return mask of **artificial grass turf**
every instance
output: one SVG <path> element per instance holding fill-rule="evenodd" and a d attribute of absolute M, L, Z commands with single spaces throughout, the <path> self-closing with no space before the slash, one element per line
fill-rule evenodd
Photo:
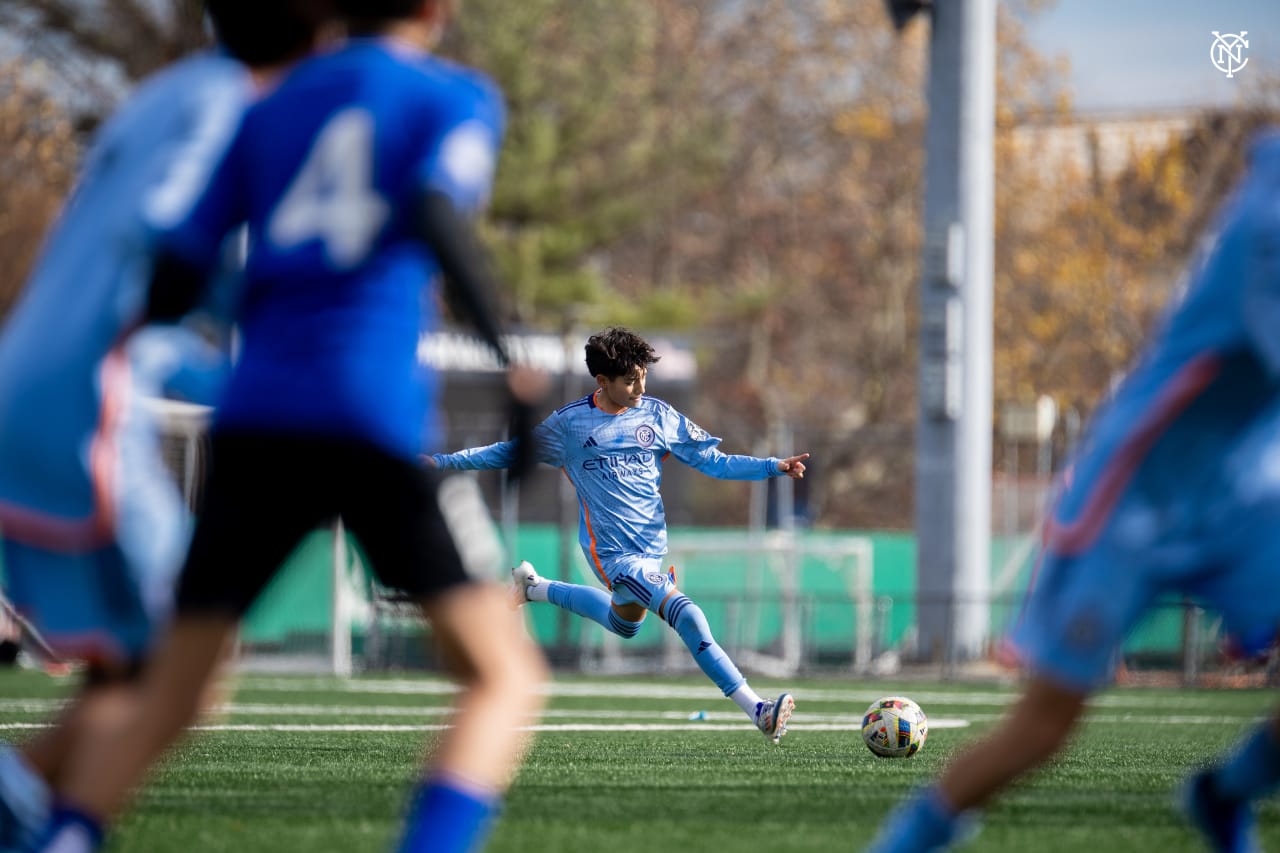
<path fill-rule="evenodd" d="M 633 680 L 564 678 L 574 695 L 553 695 L 548 722 L 563 726 L 660 723 L 705 708 L 735 728 L 724 732 L 681 722 L 677 731 L 544 731 L 537 734 L 488 849 L 493 852 L 710 851 L 749 848 L 788 851 L 860 850 L 896 803 L 939 771 L 949 756 L 997 721 L 1014 692 L 985 685 L 855 683 L 844 680 L 809 680 L 790 685 L 799 702 L 792 732 L 779 748 L 768 744 L 709 689 L 691 679 L 644 679 L 651 695 L 610 695 Z M 219 722 L 249 726 L 299 726 L 300 730 L 201 731 L 161 766 L 113 837 L 111 850 L 191 852 L 388 851 L 425 742 L 439 736 L 415 728 L 439 722 L 449 695 L 419 680 L 362 682 L 247 678 L 240 681 L 232 711 Z M 969 851 L 1192 851 L 1204 849 L 1171 808 L 1171 793 L 1189 766 L 1207 760 L 1232 742 L 1273 700 L 1270 692 L 1120 690 L 1103 695 L 1070 750 L 993 805 Z M 934 728 L 922 753 L 908 760 L 878 759 L 862 747 L 855 727 L 867 701 L 890 693 L 916 696 L 933 719 L 973 718 L 970 728 Z M 35 699 L 56 699 L 66 688 L 40 677 L 0 675 L 0 723 L 41 720 L 47 711 Z M 1280 844 L 1280 810 L 1268 803 L 1261 809 L 1264 845 Z M 317 731 L 306 726 L 336 724 L 393 730 Z M 843 730 L 805 729 L 806 718 L 845 726 Z"/>

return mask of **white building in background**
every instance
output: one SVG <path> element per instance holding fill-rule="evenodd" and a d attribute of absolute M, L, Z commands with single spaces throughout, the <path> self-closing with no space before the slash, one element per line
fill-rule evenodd
<path fill-rule="evenodd" d="M 1012 129 L 1014 151 L 1033 162 L 1045 178 L 1055 175 L 1093 176 L 1105 181 L 1120 173 L 1141 153 L 1162 148 L 1191 129 L 1200 114 L 1189 110 L 1175 113 L 1155 113 L 1146 115 L 1118 114 L 1077 115 L 1064 122 L 1048 124 L 1021 124 Z"/>

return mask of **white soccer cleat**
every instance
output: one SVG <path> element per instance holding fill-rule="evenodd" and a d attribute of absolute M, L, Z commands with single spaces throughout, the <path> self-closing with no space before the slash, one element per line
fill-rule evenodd
<path fill-rule="evenodd" d="M 764 700 L 757 709 L 755 723 L 758 729 L 776 745 L 787 732 L 787 724 L 794 710 L 794 701 L 792 695 L 784 692 L 775 700 Z"/>
<path fill-rule="evenodd" d="M 512 610 L 522 606 L 530 600 L 528 594 L 529 588 L 540 584 L 543 580 L 536 572 L 531 564 L 527 561 L 521 561 L 519 565 L 511 570 L 512 583 L 510 590 L 510 598 Z"/>

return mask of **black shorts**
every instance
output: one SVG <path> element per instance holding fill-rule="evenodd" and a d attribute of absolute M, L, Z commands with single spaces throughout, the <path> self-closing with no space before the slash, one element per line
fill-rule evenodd
<path fill-rule="evenodd" d="M 213 612 L 242 616 L 304 536 L 340 516 L 347 530 L 361 543 L 381 584 L 426 600 L 456 585 L 473 581 L 447 515 L 456 523 L 457 508 L 442 510 L 442 473 L 388 453 L 371 444 L 346 439 L 228 430 L 213 434 L 211 462 L 200 515 L 177 591 L 178 613 Z"/>

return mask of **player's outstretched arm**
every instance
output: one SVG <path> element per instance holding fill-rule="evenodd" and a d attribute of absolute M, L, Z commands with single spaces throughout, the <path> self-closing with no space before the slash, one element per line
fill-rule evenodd
<path fill-rule="evenodd" d="M 465 449 L 452 453 L 436 453 L 423 457 L 426 463 L 441 469 L 452 470 L 492 470 L 508 468 L 516 458 L 516 441 L 499 442 L 485 446 Z"/>

